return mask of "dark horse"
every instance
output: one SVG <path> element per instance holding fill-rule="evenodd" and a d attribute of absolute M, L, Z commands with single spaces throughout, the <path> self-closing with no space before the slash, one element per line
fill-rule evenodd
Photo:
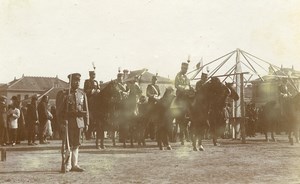
<path fill-rule="evenodd" d="M 99 149 L 104 149 L 104 131 L 107 130 L 111 135 L 113 139 L 113 145 L 115 145 L 115 132 L 117 128 L 117 126 L 115 123 L 115 108 L 119 93 L 116 90 L 116 82 L 114 81 L 109 81 L 104 88 L 102 88 L 100 92 L 91 97 L 89 101 L 90 105 L 89 103 L 90 108 L 89 110 L 96 123 L 96 148 Z M 100 140 L 100 147 L 99 144 L 99 138 Z"/>
<path fill-rule="evenodd" d="M 198 139 L 199 150 L 204 151 L 203 144 L 202 146 L 202 141 L 204 137 L 205 130 L 209 127 L 211 135 L 213 139 L 213 143 L 216 147 L 217 143 L 217 138 L 220 134 L 222 130 L 222 126 L 224 122 L 224 115 L 223 110 L 225 106 L 227 97 L 231 98 L 236 101 L 239 97 L 235 90 L 232 87 L 230 83 L 225 85 L 220 82 L 218 78 L 213 77 L 209 82 L 205 83 L 202 87 L 196 94 L 193 105 L 191 107 L 191 124 L 193 136 L 193 150 L 196 151 L 198 150 L 196 143 Z"/>
<path fill-rule="evenodd" d="M 263 132 L 265 135 L 267 141 L 269 141 L 268 136 L 268 132 L 271 132 L 271 137 L 273 141 L 276 141 L 274 134 L 274 133 L 277 129 L 280 123 L 284 124 L 285 131 L 288 133 L 288 138 L 290 143 L 293 145 L 293 135 L 292 137 L 293 133 L 296 139 L 296 142 L 299 142 L 299 138 L 300 116 L 300 93 L 299 93 L 292 97 L 287 97 L 285 100 L 283 108 L 285 108 L 284 110 L 279 108 L 280 107 L 279 103 L 274 100 L 266 103 L 263 107 L 263 109 L 260 118 L 261 123 Z"/>
<path fill-rule="evenodd" d="M 290 126 L 288 126 L 288 136 L 290 144 L 293 145 L 293 139 L 292 134 L 294 134 L 297 143 L 299 143 L 299 138 L 300 120 L 300 93 L 298 92 L 295 96 L 289 99 L 288 104 L 288 112 L 287 119 L 289 123 L 290 121 Z"/>

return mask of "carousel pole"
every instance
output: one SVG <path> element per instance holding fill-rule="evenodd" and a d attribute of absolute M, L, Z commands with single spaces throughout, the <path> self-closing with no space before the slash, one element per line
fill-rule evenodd
<path fill-rule="evenodd" d="M 242 143 L 246 143 L 245 126 L 245 118 L 244 99 L 244 78 L 241 65 L 240 56 L 241 52 L 240 49 L 237 49 L 236 52 L 236 68 L 235 72 L 240 74 L 236 75 L 236 81 L 237 93 L 238 93 L 240 97 L 238 101 L 236 103 L 236 108 L 235 106 L 236 111 L 236 115 L 235 113 L 237 119 L 240 123 L 240 130 Z"/>

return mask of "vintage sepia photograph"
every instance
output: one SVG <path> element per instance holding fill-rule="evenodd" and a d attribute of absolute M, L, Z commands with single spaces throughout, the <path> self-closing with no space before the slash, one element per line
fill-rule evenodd
<path fill-rule="evenodd" d="M 217 183 L 235 184 L 262 183 L 295 184 L 300 182 L 300 1 L 295 0 L 102 0 L 0 0 L 0 183 L 7 184 L 29 183 L 33 184 L 48 183 L 54 184 L 87 183 L 112 184 L 116 183 L 155 184 Z"/>

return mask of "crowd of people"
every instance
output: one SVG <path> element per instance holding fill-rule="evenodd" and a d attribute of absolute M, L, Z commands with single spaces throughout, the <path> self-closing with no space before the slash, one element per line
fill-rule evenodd
<path fill-rule="evenodd" d="M 11 104 L 7 104 L 8 100 L 6 96 L 1 96 L 0 99 L 1 106 L 0 109 L 0 144 L 3 146 L 11 145 L 14 146 L 21 143 L 21 141 L 27 140 L 29 145 L 31 146 L 39 144 L 49 144 L 48 138 L 52 139 L 55 133 L 56 138 L 59 138 L 59 131 L 56 125 L 56 117 L 55 106 L 52 106 L 49 110 L 48 103 L 48 96 L 43 96 L 38 103 L 38 95 L 32 95 L 30 104 L 23 105 L 17 97 L 18 96 L 12 96 L 11 100 Z"/>

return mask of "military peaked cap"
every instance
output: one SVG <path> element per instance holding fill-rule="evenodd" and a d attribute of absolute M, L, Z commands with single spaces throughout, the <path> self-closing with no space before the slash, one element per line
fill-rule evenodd
<path fill-rule="evenodd" d="M 182 62 L 181 67 L 184 68 L 188 68 L 188 63 L 186 62 Z"/>
<path fill-rule="evenodd" d="M 207 79 L 208 75 L 207 73 L 202 73 L 201 75 L 201 79 Z"/>
<path fill-rule="evenodd" d="M 77 73 L 71 73 L 73 74 L 69 74 L 68 77 L 71 81 L 71 77 L 72 79 L 73 80 L 80 80 L 81 74 Z"/>
<path fill-rule="evenodd" d="M 123 76 L 123 73 L 118 73 L 117 76 L 118 78 Z"/>
<path fill-rule="evenodd" d="M 157 76 L 152 76 L 152 80 L 157 80 Z"/>
<path fill-rule="evenodd" d="M 89 71 L 89 75 L 95 75 L 95 71 Z"/>

